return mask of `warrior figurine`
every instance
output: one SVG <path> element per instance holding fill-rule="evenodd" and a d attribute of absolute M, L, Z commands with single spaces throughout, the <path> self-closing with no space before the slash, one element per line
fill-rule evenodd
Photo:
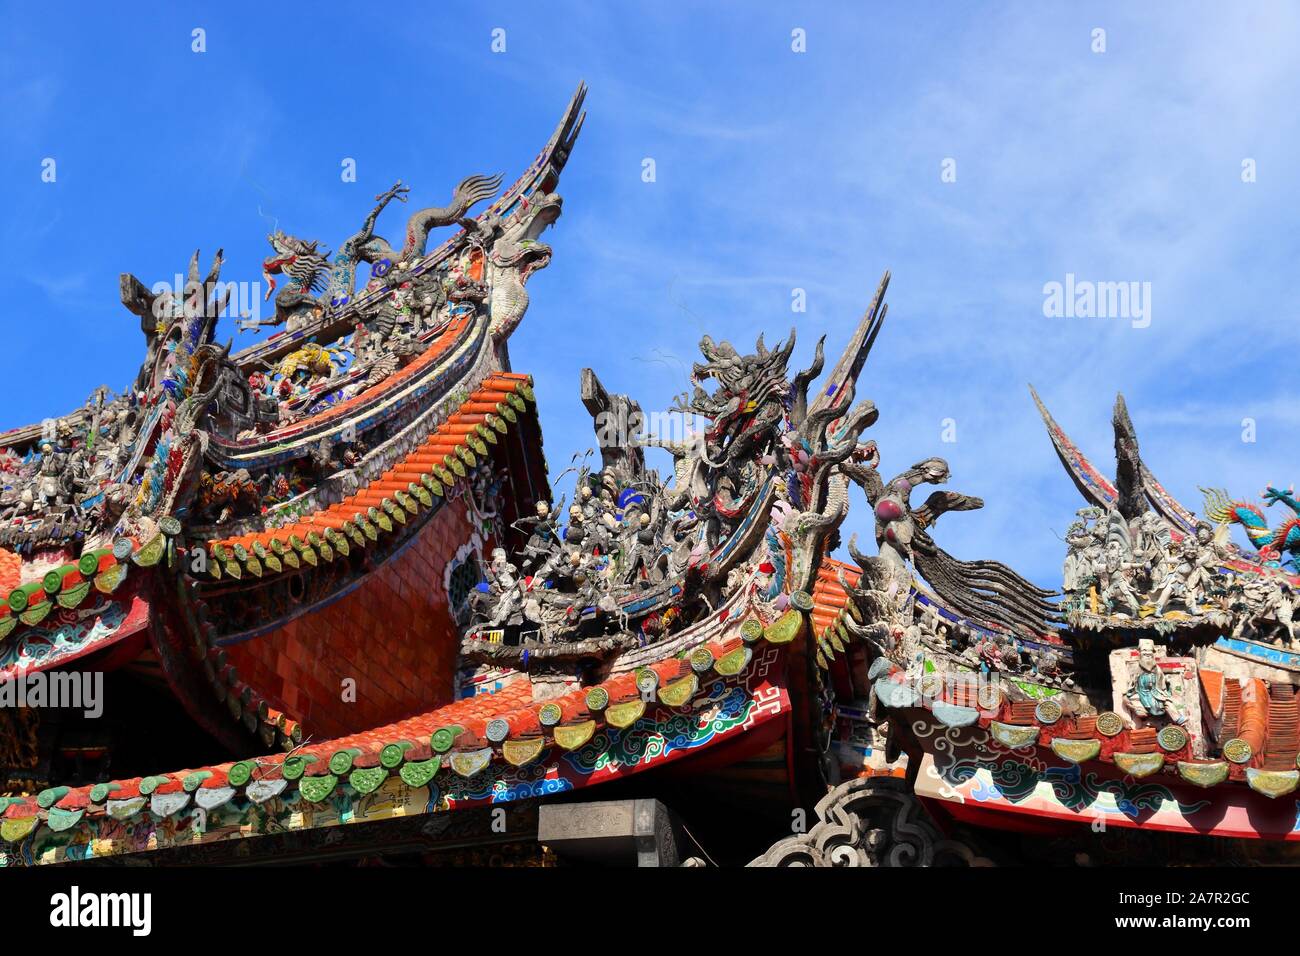
<path fill-rule="evenodd" d="M 1273 580 L 1267 606 L 1272 615 L 1280 624 L 1286 635 L 1289 646 L 1294 648 L 1297 642 L 1294 617 L 1296 608 L 1294 592 L 1289 584 Z"/>
<path fill-rule="evenodd" d="M 35 502 L 37 508 L 41 511 L 48 510 L 51 506 L 60 507 L 66 504 L 69 490 L 67 486 L 67 457 L 56 452 L 51 442 L 46 441 L 41 444 L 41 458 L 39 466 Z"/>
<path fill-rule="evenodd" d="M 489 568 L 489 611 L 487 623 L 494 627 L 520 623 L 522 619 L 520 586 L 515 565 L 509 562 L 505 550 L 497 547 L 493 552 Z"/>
<path fill-rule="evenodd" d="M 1124 560 L 1119 545 L 1113 541 L 1106 550 L 1099 577 L 1101 588 L 1100 596 L 1108 613 L 1113 612 L 1117 604 L 1122 606 L 1119 613 L 1135 617 L 1139 615 L 1140 602 L 1126 574 L 1134 568 L 1133 564 Z"/>
<path fill-rule="evenodd" d="M 1088 579 L 1086 562 L 1083 557 L 1084 550 L 1092 542 L 1093 538 L 1084 521 L 1078 520 L 1070 525 L 1066 532 L 1067 552 L 1063 567 L 1063 590 L 1067 593 L 1074 593 L 1086 586 Z"/>
<path fill-rule="evenodd" d="M 664 563 L 661 559 L 661 548 L 659 544 L 659 535 L 653 526 L 650 513 L 642 512 L 639 517 L 638 526 L 624 578 L 627 584 L 638 584 L 643 587 L 659 583 L 664 578 Z"/>
<path fill-rule="evenodd" d="M 1172 567 L 1167 570 L 1161 583 L 1161 590 L 1155 602 L 1155 612 L 1157 616 L 1161 615 L 1170 597 L 1179 597 L 1190 615 L 1197 615 L 1201 613 L 1197 600 L 1198 595 L 1203 593 L 1208 582 L 1210 571 L 1217 561 L 1217 557 L 1212 546 L 1212 530 L 1208 524 L 1202 522 L 1197 524 L 1196 537 L 1189 536 L 1184 539 L 1176 560 L 1171 560 Z"/>
<path fill-rule="evenodd" d="M 585 545 L 590 534 L 590 530 L 586 525 L 582 508 L 575 504 L 569 508 L 569 524 L 564 532 L 563 539 L 565 544 L 571 548 L 589 550 Z"/>

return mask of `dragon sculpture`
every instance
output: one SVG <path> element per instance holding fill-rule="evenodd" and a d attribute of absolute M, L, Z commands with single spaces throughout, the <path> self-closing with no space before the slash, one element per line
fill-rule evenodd
<path fill-rule="evenodd" d="M 1261 495 L 1268 507 L 1280 503 L 1290 508 L 1295 515 L 1274 528 L 1270 528 L 1262 508 L 1256 504 L 1231 498 L 1224 489 L 1202 488 L 1206 515 L 1213 520 L 1225 525 L 1240 524 L 1254 547 L 1259 551 L 1262 559 L 1273 564 L 1285 564 L 1294 570 L 1300 570 L 1300 503 L 1294 498 L 1294 489 L 1282 490 L 1269 485 Z"/>
<path fill-rule="evenodd" d="M 373 276 L 383 277 L 400 264 L 410 264 L 425 255 L 429 233 L 436 228 L 457 223 L 470 231 L 478 230 L 478 223 L 465 217 L 471 207 L 495 194 L 501 183 L 500 174 L 491 177 L 475 174 L 460 181 L 447 205 L 422 208 L 408 217 L 403 248 L 395 251 L 385 238 L 373 234 L 379 215 L 394 198 L 405 202 L 408 189 L 399 180 L 392 188 L 375 197 L 377 204 L 356 234 L 345 240 L 331 265 L 329 250 L 321 250 L 318 240 L 305 241 L 277 230 L 266 237 L 275 253 L 263 261 L 263 276 L 268 286 L 264 297 L 269 301 L 277 286 L 275 276 L 288 276 L 285 286 L 275 296 L 275 317 L 261 324 L 282 325 L 294 332 L 329 305 L 336 308 L 346 304 L 354 293 L 357 267 L 362 261 L 371 265 Z"/>
<path fill-rule="evenodd" d="M 388 245 L 382 238 L 376 239 L 374 229 L 380 214 L 393 199 L 405 202 L 409 187 L 405 187 L 399 180 L 392 188 L 376 197 L 376 206 L 367 217 L 361 229 L 343 242 L 335 255 L 333 266 L 330 271 L 325 298 L 333 308 L 343 307 L 355 291 L 356 267 L 361 262 L 377 263 L 382 259 L 382 249 Z"/>
<path fill-rule="evenodd" d="M 288 276 L 285 285 L 275 296 L 275 313 L 273 319 L 262 324 L 285 325 L 288 332 L 296 331 L 303 326 L 314 316 L 324 311 L 317 296 L 328 284 L 330 271 L 329 252 L 320 250 L 318 241 L 304 241 L 278 230 L 266 236 L 276 253 L 263 261 L 263 277 L 267 284 L 265 300 L 269 300 L 277 287 L 276 275 Z M 348 264 L 348 270 L 355 269 L 354 264 Z"/>
<path fill-rule="evenodd" d="M 525 285 L 531 275 L 549 265 L 552 248 L 538 239 L 542 232 L 557 221 L 562 212 L 563 200 L 558 194 L 539 192 L 530 199 L 522 199 L 517 209 L 504 219 L 490 215 L 483 223 L 476 223 L 476 242 L 487 249 L 485 276 L 491 295 L 490 301 L 491 333 L 497 341 L 504 341 L 519 323 L 528 307 L 529 300 Z"/>
<path fill-rule="evenodd" d="M 598 473 L 581 467 L 573 506 L 539 504 L 537 514 L 515 523 L 530 536 L 513 561 L 503 549 L 493 556 L 477 611 L 461 650 L 469 661 L 524 667 L 535 674 L 560 667 L 583 668 L 710 619 L 717 607 L 744 588 L 755 588 L 771 601 L 784 601 L 797 592 L 807 598 L 821 558 L 847 509 L 847 480 L 836 469 L 859 450 L 859 435 L 878 415 L 871 401 L 855 402 L 853 380 L 842 381 L 833 401 L 809 404 L 808 388 L 823 367 L 820 342 L 813 366 L 790 379 L 786 371 L 795 343 L 794 333 L 782 345 L 769 350 L 759 336 L 755 353 L 747 355 L 706 335 L 699 345 L 706 361 L 695 366 L 694 381 L 717 383 L 711 394 L 700 384 L 672 410 L 708 418 L 705 432 L 677 442 L 641 433 L 639 405 L 625 395 L 609 395 L 589 369 L 583 372 L 582 397 L 598 428 L 603 466 Z M 673 479 L 668 485 L 644 461 L 645 446 L 665 447 L 674 457 Z M 613 435 L 606 427 L 611 419 L 631 426 Z"/>
<path fill-rule="evenodd" d="M 502 175 L 488 176 L 476 174 L 467 177 L 458 184 L 448 205 L 441 207 L 428 207 L 415 211 L 407 221 L 404 247 L 396 254 L 380 237 L 366 247 L 364 261 L 381 264 L 384 259 L 396 261 L 411 261 L 425 254 L 429 234 L 433 229 L 452 224 L 458 224 L 467 229 L 475 228 L 474 221 L 466 218 L 469 209 L 481 201 L 491 198 L 501 186 Z"/>

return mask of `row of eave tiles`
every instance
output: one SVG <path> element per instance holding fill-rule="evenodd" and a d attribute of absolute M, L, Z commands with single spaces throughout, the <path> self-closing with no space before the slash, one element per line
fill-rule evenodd
<path fill-rule="evenodd" d="M 348 556 L 352 542 L 362 547 L 401 526 L 450 490 L 505 433 L 534 398 L 529 376 L 512 373 L 493 373 L 422 444 L 364 489 L 327 509 L 272 531 L 225 538 L 209 543 L 208 573 L 214 578 L 242 579 L 245 572 L 255 577 Z M 244 682 L 222 648 L 213 645 L 214 629 L 210 623 L 202 622 L 207 675 L 219 702 L 224 703 L 233 718 L 269 746 L 289 751 L 303 740 L 301 723 L 276 707 L 252 686 Z"/>
<path fill-rule="evenodd" d="M 225 574 L 238 578 L 246 571 L 257 576 L 289 566 L 295 568 L 349 552 L 348 538 L 360 547 L 417 512 L 467 472 L 507 428 L 533 398 L 530 376 L 496 372 L 411 455 L 358 493 L 329 508 L 274 531 L 223 539 L 210 544 L 209 574 L 218 578 Z M 122 538 L 112 547 L 86 551 L 74 562 L 49 570 L 40 579 L 20 584 L 0 598 L 0 640 L 21 624 L 37 626 L 57 607 L 74 609 L 83 603 L 93 589 L 109 595 L 125 580 L 129 561 L 141 566 L 153 566 L 165 555 L 166 539 L 161 533 L 144 543 Z"/>
<path fill-rule="evenodd" d="M 532 701 L 531 681 L 521 674 L 494 692 L 470 697 L 384 727 L 296 749 L 291 753 L 244 760 L 206 768 L 73 788 L 52 787 L 33 797 L 0 797 L 0 838 L 12 843 L 26 838 L 40 823 L 57 832 L 75 827 L 87 814 L 129 819 L 147 810 L 162 818 L 178 812 L 193 802 L 211 810 L 233 799 L 238 790 L 259 803 L 297 786 L 303 798 L 314 803 L 325 802 L 343 780 L 360 795 L 373 792 L 394 772 L 410 787 L 427 786 L 440 771 L 471 779 L 497 761 L 518 768 L 542 761 L 553 745 L 570 752 L 590 743 L 599 727 L 630 729 L 655 704 L 678 713 L 691 712 L 702 678 L 736 680 L 747 670 L 761 641 L 780 647 L 794 641 L 805 629 L 806 614 L 792 607 L 767 626 L 752 616 L 741 623 L 739 635 L 701 645 L 685 656 L 665 659 L 538 705 Z"/>
<path fill-rule="evenodd" d="M 215 540 L 208 545 L 211 560 L 206 564 L 210 576 L 241 578 L 245 572 L 258 576 L 325 560 L 350 553 L 349 541 L 362 547 L 424 508 L 431 507 L 433 497 L 443 497 L 452 485 L 491 452 L 490 448 L 534 399 L 530 376 L 500 372 L 490 375 L 468 399 L 417 448 L 374 481 L 342 501 L 278 529 Z"/>
<path fill-rule="evenodd" d="M 52 829 L 66 829 L 108 801 L 141 804 L 123 809 L 175 812 L 187 805 L 192 794 L 208 792 L 225 803 L 238 788 L 262 781 L 296 781 L 309 801 L 325 800 L 342 777 L 359 793 L 373 792 L 393 770 L 410 786 L 425 785 L 442 768 L 468 778 L 485 769 L 495 756 L 516 767 L 537 761 L 553 744 L 570 751 L 588 743 L 600 723 L 624 729 L 644 716 L 648 697 L 673 708 L 687 705 L 698 689 L 700 675 L 713 671 L 726 678 L 740 674 L 753 659 L 749 645 L 761 638 L 778 645 L 795 639 L 804 616 L 793 608 L 766 629 L 753 619 L 742 628 L 743 638 L 699 647 L 688 658 L 663 661 L 537 707 L 523 706 L 531 700 L 530 683 L 520 677 L 495 693 L 469 698 L 389 727 L 294 751 L 286 755 L 81 788 L 52 787 L 33 798 L 6 798 L 0 833 L 7 840 L 22 839 L 42 816 Z M 474 464 L 473 453 L 486 454 L 487 428 L 501 433 L 533 397 L 530 377 L 499 372 L 489 378 L 422 446 L 356 495 L 290 527 L 266 533 L 224 539 L 210 544 L 214 565 L 237 577 L 245 570 L 259 574 L 276 558 L 302 557 L 312 563 L 317 554 L 347 553 L 342 533 L 360 545 L 393 526 L 381 518 L 417 511 L 412 498 L 427 506 L 432 500 L 416 493 L 439 494 Z M 817 580 L 812 613 L 813 625 L 820 630 L 818 657 L 830 656 L 834 625 L 845 612 L 846 596 L 838 584 L 836 572 L 842 570 L 852 584 L 858 569 L 827 560 Z"/>

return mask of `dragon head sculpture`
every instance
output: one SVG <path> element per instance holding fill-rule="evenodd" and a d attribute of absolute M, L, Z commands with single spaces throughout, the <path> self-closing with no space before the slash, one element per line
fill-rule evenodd
<path fill-rule="evenodd" d="M 491 248 L 490 259 L 496 267 L 520 270 L 523 274 L 520 280 L 548 265 L 552 251 L 550 246 L 539 241 L 541 234 L 558 220 L 562 212 L 563 200 L 557 193 L 538 193 L 520 200 L 520 205 L 516 213 L 499 223 L 500 232 Z"/>
<path fill-rule="evenodd" d="M 787 376 L 787 367 L 795 342 L 793 329 L 788 340 L 773 350 L 766 349 L 761 334 L 757 341 L 755 354 L 741 356 L 729 342 L 716 343 L 708 334 L 701 339 L 699 347 L 707 362 L 693 364 L 692 381 L 696 387 L 690 401 L 678 409 L 711 419 L 712 423 L 705 433 L 708 463 L 716 468 L 729 461 L 739 461 L 755 449 L 761 449 L 777 434 L 776 427 L 786 412 L 793 386 Z M 699 383 L 713 380 L 717 386 L 711 395 Z"/>
<path fill-rule="evenodd" d="M 264 299 L 269 301 L 277 286 L 276 275 L 289 275 L 292 291 L 305 294 L 322 291 L 329 266 L 329 251 L 319 249 L 319 242 L 315 240 L 308 242 L 278 230 L 266 236 L 275 253 L 263 260 L 262 267 L 263 278 L 268 283 Z"/>
<path fill-rule="evenodd" d="M 538 239 L 543 231 L 561 216 L 563 201 L 559 194 L 540 192 L 521 198 L 517 210 L 503 220 L 491 218 L 479 225 L 481 241 L 487 248 L 486 259 L 489 284 L 492 289 L 491 308 L 491 325 L 494 338 L 501 340 L 510 334 L 522 318 L 529 301 L 525 285 L 531 275 L 549 265 L 552 248 Z"/>

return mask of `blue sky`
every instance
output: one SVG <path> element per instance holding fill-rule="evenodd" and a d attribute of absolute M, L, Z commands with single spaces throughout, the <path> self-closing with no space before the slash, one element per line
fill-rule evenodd
<path fill-rule="evenodd" d="M 951 461 L 954 489 L 986 498 L 985 511 L 945 517 L 935 538 L 958 557 L 999 557 L 1044 585 L 1058 584 L 1063 530 L 1081 502 L 1058 465 L 1025 387 L 1031 380 L 1061 422 L 1107 472 L 1111 468 L 1110 403 L 1125 391 L 1149 465 L 1184 504 L 1199 507 L 1198 484 L 1224 485 L 1240 496 L 1298 477 L 1290 440 L 1300 416 L 1292 383 L 1298 333 L 1294 287 L 1300 185 L 1300 71 L 1295 68 L 1300 12 L 1283 4 L 828 4 L 765 3 L 663 4 L 493 2 L 382 7 L 226 4 L 48 9 L 5 3 L 0 53 L 0 204 L 0 315 L 4 324 L 0 430 L 70 410 L 101 382 L 119 389 L 133 377 L 142 350 L 137 321 L 118 304 L 118 272 L 131 271 L 150 284 L 181 270 L 193 249 L 226 249 L 225 278 L 256 281 L 270 223 L 333 248 L 360 224 L 376 193 L 402 177 L 414 204 L 389 210 L 378 232 L 398 239 L 408 209 L 441 202 L 467 172 L 503 172 L 509 182 L 539 150 L 579 78 L 589 82 L 588 122 L 561 184 L 566 212 L 548 237 L 556 256 L 531 282 L 532 308 L 510 345 L 515 368 L 535 374 L 553 474 L 593 441 L 577 392 L 579 368 L 591 364 L 609 387 L 660 409 L 681 389 L 703 331 L 749 347 L 760 330 L 770 344 L 797 323 L 802 362 L 823 330 L 831 352 L 843 344 L 885 268 L 892 270 L 891 313 L 860 390 L 882 409 L 874 429 L 887 476 L 935 453 Z M 1044 318 L 1043 286 L 1070 273 L 1084 280 L 1151 282 L 1151 326 L 1139 329 L 1123 319 Z M 869 514 L 859 497 L 846 529 L 870 536 Z M 340 182 L 340 161 L 357 160 L 358 182 Z M 792 289 L 807 290 L 807 313 L 791 314 Z M 193 28 L 206 29 L 207 52 L 191 52 Z M 40 181 L 44 158 L 56 159 L 57 182 Z M 1242 419 L 1256 420 L 1257 441 L 1242 442 Z M 505 29 L 506 52 L 491 52 L 493 28 Z M 806 31 L 806 53 L 791 51 L 793 29 Z M 956 160 L 956 182 L 941 182 L 943 160 Z M 641 181 L 645 157 L 656 160 L 656 182 Z M 1242 182 L 1244 159 L 1254 159 L 1258 181 Z M 943 442 L 944 419 L 955 420 L 957 441 Z M 1093 52 L 1095 29 L 1105 29 L 1106 52 Z"/>

